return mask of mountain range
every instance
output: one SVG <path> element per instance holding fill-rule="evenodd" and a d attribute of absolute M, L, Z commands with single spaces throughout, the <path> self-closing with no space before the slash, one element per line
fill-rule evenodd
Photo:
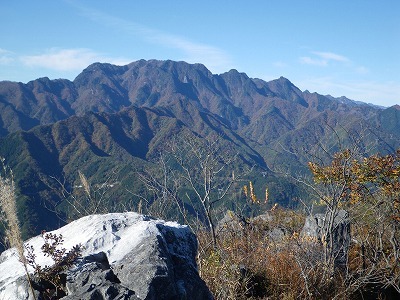
<path fill-rule="evenodd" d="M 19 191 L 19 205 L 24 231 L 27 236 L 63 225 L 54 209 L 60 202 L 60 193 L 51 188 L 49 177 L 65 184 L 66 190 L 76 184 L 79 170 L 83 172 L 91 182 L 101 183 L 111 179 L 120 186 L 114 193 L 111 202 L 123 202 L 126 209 L 131 201 L 135 202 L 128 192 L 138 188 L 137 170 L 151 164 L 152 160 L 165 146 L 173 136 L 189 133 L 202 138 L 217 135 L 231 148 L 240 153 L 241 164 L 255 167 L 250 177 L 258 188 L 267 183 L 273 200 L 287 207 L 300 191 L 275 170 L 288 170 L 293 173 L 306 171 L 305 163 L 309 160 L 309 150 L 324 145 L 332 151 L 339 150 L 345 140 L 349 143 L 357 142 L 367 152 L 391 153 L 400 147 L 400 106 L 385 108 L 351 100 L 344 97 L 338 98 L 302 91 L 287 79 L 282 77 L 268 82 L 252 78 L 234 69 L 220 75 L 213 74 L 203 65 L 172 61 L 140 60 L 125 66 L 119 66 L 103 63 L 94 63 L 81 72 L 74 80 L 41 78 L 31 81 L 26 84 L 6 81 L 0 82 L 0 155 L 13 170 Z"/>

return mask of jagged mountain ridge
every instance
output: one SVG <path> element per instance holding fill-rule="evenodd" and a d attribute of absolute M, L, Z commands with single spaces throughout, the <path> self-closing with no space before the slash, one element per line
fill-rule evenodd
<path fill-rule="evenodd" d="M 279 106 L 280 102 L 296 103 L 306 109 L 311 109 L 316 106 L 318 110 L 336 109 L 336 110 L 349 108 L 341 101 L 320 95 L 318 100 L 313 99 L 315 95 L 308 92 L 302 92 L 288 80 L 282 77 L 276 80 L 266 82 L 259 79 L 251 79 L 244 73 L 240 73 L 234 70 L 218 75 L 214 75 L 204 66 L 200 64 L 188 64 L 184 62 L 162 61 L 153 60 L 149 61 L 140 60 L 125 66 L 115 66 L 108 64 L 95 63 L 87 68 L 72 81 L 64 80 L 50 80 L 46 78 L 37 79 L 26 84 L 11 82 L 0 82 L 0 102 L 2 106 L 2 134 L 9 133 L 22 129 L 26 130 L 40 124 L 50 124 L 74 115 L 81 115 L 88 111 L 113 113 L 131 105 L 151 107 L 160 106 L 168 107 L 178 100 L 189 101 L 196 105 L 200 109 L 206 110 L 221 117 L 230 122 L 233 129 L 241 128 L 258 117 L 260 112 L 266 111 L 271 107 Z M 362 107 L 363 112 L 373 109 L 368 107 Z M 354 110 L 362 110 L 357 107 L 353 107 Z"/>
<path fill-rule="evenodd" d="M 250 78 L 245 74 L 234 70 L 218 75 L 212 74 L 204 65 L 173 61 L 141 60 L 124 66 L 96 63 L 89 66 L 72 81 L 41 78 L 25 84 L 12 82 L 0 82 L 0 153 L 18 175 L 18 184 L 23 197 L 24 221 L 29 236 L 43 229 L 54 229 L 57 225 L 57 216 L 42 205 L 45 199 L 54 199 L 43 178 L 50 176 L 64 178 L 72 185 L 79 169 L 91 179 L 103 179 L 106 174 L 118 169 L 118 181 L 128 185 L 136 185 L 135 169 L 145 165 L 155 153 L 161 151 L 170 137 L 188 132 L 203 137 L 214 134 L 220 135 L 226 144 L 240 153 L 240 162 L 252 166 L 256 165 L 269 175 L 258 182 L 271 183 L 271 199 L 284 204 L 293 196 L 294 191 L 288 192 L 283 179 L 268 170 L 277 166 L 286 166 L 290 169 L 297 170 L 303 168 L 307 158 L 301 155 L 302 150 L 318 143 L 332 143 L 333 130 L 361 131 L 367 129 L 368 133 L 365 143 L 373 144 L 377 151 L 389 152 L 399 147 L 400 133 L 400 111 L 395 107 L 384 109 L 368 105 L 354 103 L 300 90 L 284 77 L 269 82 Z"/>
<path fill-rule="evenodd" d="M 65 80 L 51 80 L 42 77 L 27 84 L 7 82 L 0 82 L 0 102 L 2 106 L 0 133 L 4 135 L 21 129 L 26 130 L 40 124 L 50 124 L 74 115 L 82 116 L 87 112 L 100 112 L 115 113 L 128 106 L 161 108 L 171 114 L 190 128 L 198 126 L 197 122 L 200 112 L 209 114 L 250 143 L 255 143 L 254 147 L 280 143 L 284 140 L 293 139 L 289 136 L 298 131 L 314 131 L 313 124 L 309 130 L 310 124 L 327 122 L 344 125 L 375 118 L 382 120 L 379 116 L 383 110 L 366 105 L 348 105 L 345 101 L 307 92 L 302 92 L 284 77 L 268 82 L 250 78 L 244 73 L 233 70 L 220 75 L 213 75 L 204 65 L 169 61 L 141 60 L 122 67 L 105 64 L 95 63 L 87 68 L 72 82 Z M 188 113 L 188 107 L 197 113 Z M 374 126 L 379 126 L 380 121 L 376 121 Z"/>
<path fill-rule="evenodd" d="M 0 122 L 0 136 L 20 130 L 28 130 L 34 126 L 54 123 L 74 115 L 82 115 L 89 111 L 115 113 L 126 107 L 133 105 L 140 107 L 161 107 L 167 110 L 190 127 L 196 126 L 196 120 L 189 118 L 189 114 L 185 113 L 185 106 L 190 105 L 199 111 L 212 114 L 232 130 L 261 145 L 274 143 L 276 139 L 295 130 L 305 128 L 310 120 L 321 118 L 328 113 L 332 116 L 333 122 L 345 123 L 372 118 L 379 118 L 382 109 L 368 105 L 357 105 L 353 102 L 309 92 L 302 92 L 284 77 L 269 82 L 250 78 L 245 74 L 234 70 L 215 76 L 204 65 L 173 61 L 141 60 L 124 66 L 96 63 L 89 66 L 72 82 L 67 80 L 51 80 L 42 77 L 27 84 L 7 82 L 0 82 L 0 103 L 2 110 Z"/>

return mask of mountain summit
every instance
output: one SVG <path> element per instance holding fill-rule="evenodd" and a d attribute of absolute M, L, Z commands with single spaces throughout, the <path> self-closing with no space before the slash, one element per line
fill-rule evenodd
<path fill-rule="evenodd" d="M 100 112 L 115 113 L 126 107 L 133 105 L 149 107 L 172 106 L 181 101 L 193 104 L 199 109 L 218 115 L 237 127 L 240 119 L 254 119 L 260 110 L 267 109 L 277 101 L 287 101 L 301 105 L 306 109 L 310 106 L 309 92 L 304 93 L 284 77 L 268 82 L 258 79 L 249 78 L 246 74 L 234 70 L 218 75 L 212 74 L 204 65 L 170 61 L 140 60 L 125 66 L 117 66 L 101 63 L 95 63 L 89 66 L 78 75 L 74 81 L 64 80 L 50 80 L 46 78 L 41 78 L 31 81 L 26 84 L 6 81 L 0 82 L 0 106 L 1 110 L 0 135 L 4 135 L 20 130 L 28 130 L 34 126 L 54 123 L 74 115 L 82 115 L 87 112 Z M 327 105 L 348 106 L 357 109 L 353 102 L 320 95 L 320 102 L 326 102 L 324 109 L 328 109 Z M 363 110 L 372 110 L 367 106 L 363 106 Z"/>

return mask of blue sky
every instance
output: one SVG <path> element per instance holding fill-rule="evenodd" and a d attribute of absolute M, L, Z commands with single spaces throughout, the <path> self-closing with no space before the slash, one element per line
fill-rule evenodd
<path fill-rule="evenodd" d="M 41 77 L 74 79 L 85 67 L 94 62 L 106 62 L 121 65 L 140 59 L 168 59 L 193 63 L 203 63 L 212 73 L 219 74 L 234 69 L 268 81 L 283 76 L 302 89 L 338 97 L 344 95 L 352 99 L 387 106 L 400 103 L 400 1 L 396 0 L 330 0 L 224 1 L 210 0 L 144 1 L 122 0 L 117 1 L 31 0 L 0 0 L 0 80 L 6 80 L 26 82 Z"/>

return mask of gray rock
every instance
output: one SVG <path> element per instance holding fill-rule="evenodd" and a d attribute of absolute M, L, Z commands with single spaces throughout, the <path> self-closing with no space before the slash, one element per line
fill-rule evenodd
<path fill-rule="evenodd" d="M 117 276 L 123 285 L 137 292 L 140 297 L 147 300 L 166 299 L 191 299 L 195 300 L 208 299 L 212 298 L 204 282 L 198 277 L 196 264 L 194 258 L 197 252 L 197 240 L 194 234 L 187 235 L 183 235 L 175 228 L 162 225 L 157 225 L 161 235 L 153 236 L 137 245 L 132 251 L 121 260 L 114 265 L 114 269 Z M 193 257 L 188 261 L 187 257 Z"/>
<path fill-rule="evenodd" d="M 65 289 L 68 295 L 62 298 L 67 300 L 90 299 L 136 299 L 147 300 L 154 299 L 161 300 L 183 299 L 203 300 L 212 299 L 212 295 L 198 273 L 196 261 L 197 249 L 197 239 L 187 226 L 183 226 L 173 222 L 167 222 L 134 213 L 117 213 L 111 214 L 86 216 L 52 232 L 63 236 L 65 248 L 70 249 L 73 245 L 81 244 L 84 248 L 81 259 L 71 269 L 66 271 L 66 278 Z M 0 300 L 22 300 L 33 299 L 24 276 L 24 270 L 18 259 L 14 249 L 10 249 L 0 254 Z M 39 236 L 27 241 L 37 251 L 43 244 L 43 239 Z M 36 254 L 39 265 L 50 264 L 47 258 L 39 250 Z"/>
<path fill-rule="evenodd" d="M 218 222 L 217 227 L 217 234 L 226 234 L 232 233 L 236 235 L 242 234 L 244 230 L 249 229 L 254 229 L 261 230 L 266 238 L 267 236 L 271 241 L 275 242 L 279 242 L 283 240 L 289 233 L 285 227 L 281 225 L 271 225 L 274 220 L 274 216 L 270 213 L 266 212 L 253 218 L 246 218 L 243 216 L 229 210 L 225 214 L 223 218 Z"/>
<path fill-rule="evenodd" d="M 333 222 L 332 231 L 330 234 L 327 229 L 328 225 L 327 224 L 332 215 L 330 213 L 322 214 L 317 214 L 307 217 L 301 235 L 311 237 L 317 239 L 319 242 L 324 243 L 331 252 L 335 258 L 335 263 L 338 265 L 344 265 L 347 260 L 347 256 L 351 238 L 350 231 L 350 222 L 348 217 L 348 213 L 344 210 L 338 210 L 333 217 Z"/>
<path fill-rule="evenodd" d="M 267 232 L 268 236 L 270 240 L 277 243 L 282 241 L 288 234 L 286 229 L 282 227 L 275 227 L 273 228 Z"/>
<path fill-rule="evenodd" d="M 84 258 L 72 269 L 67 272 L 67 276 L 66 287 L 68 295 L 62 298 L 67 300 L 90 299 L 106 299 L 125 300 L 140 299 L 136 296 L 135 292 L 123 286 L 118 278 L 111 269 L 106 255 L 103 251 L 96 254 L 90 255 Z"/>
<path fill-rule="evenodd" d="M 243 230 L 249 223 L 247 222 L 246 218 L 232 211 L 228 210 L 225 214 L 223 218 L 219 221 L 216 227 L 216 230 L 217 234 L 220 234 L 228 232 L 239 232 Z"/>

